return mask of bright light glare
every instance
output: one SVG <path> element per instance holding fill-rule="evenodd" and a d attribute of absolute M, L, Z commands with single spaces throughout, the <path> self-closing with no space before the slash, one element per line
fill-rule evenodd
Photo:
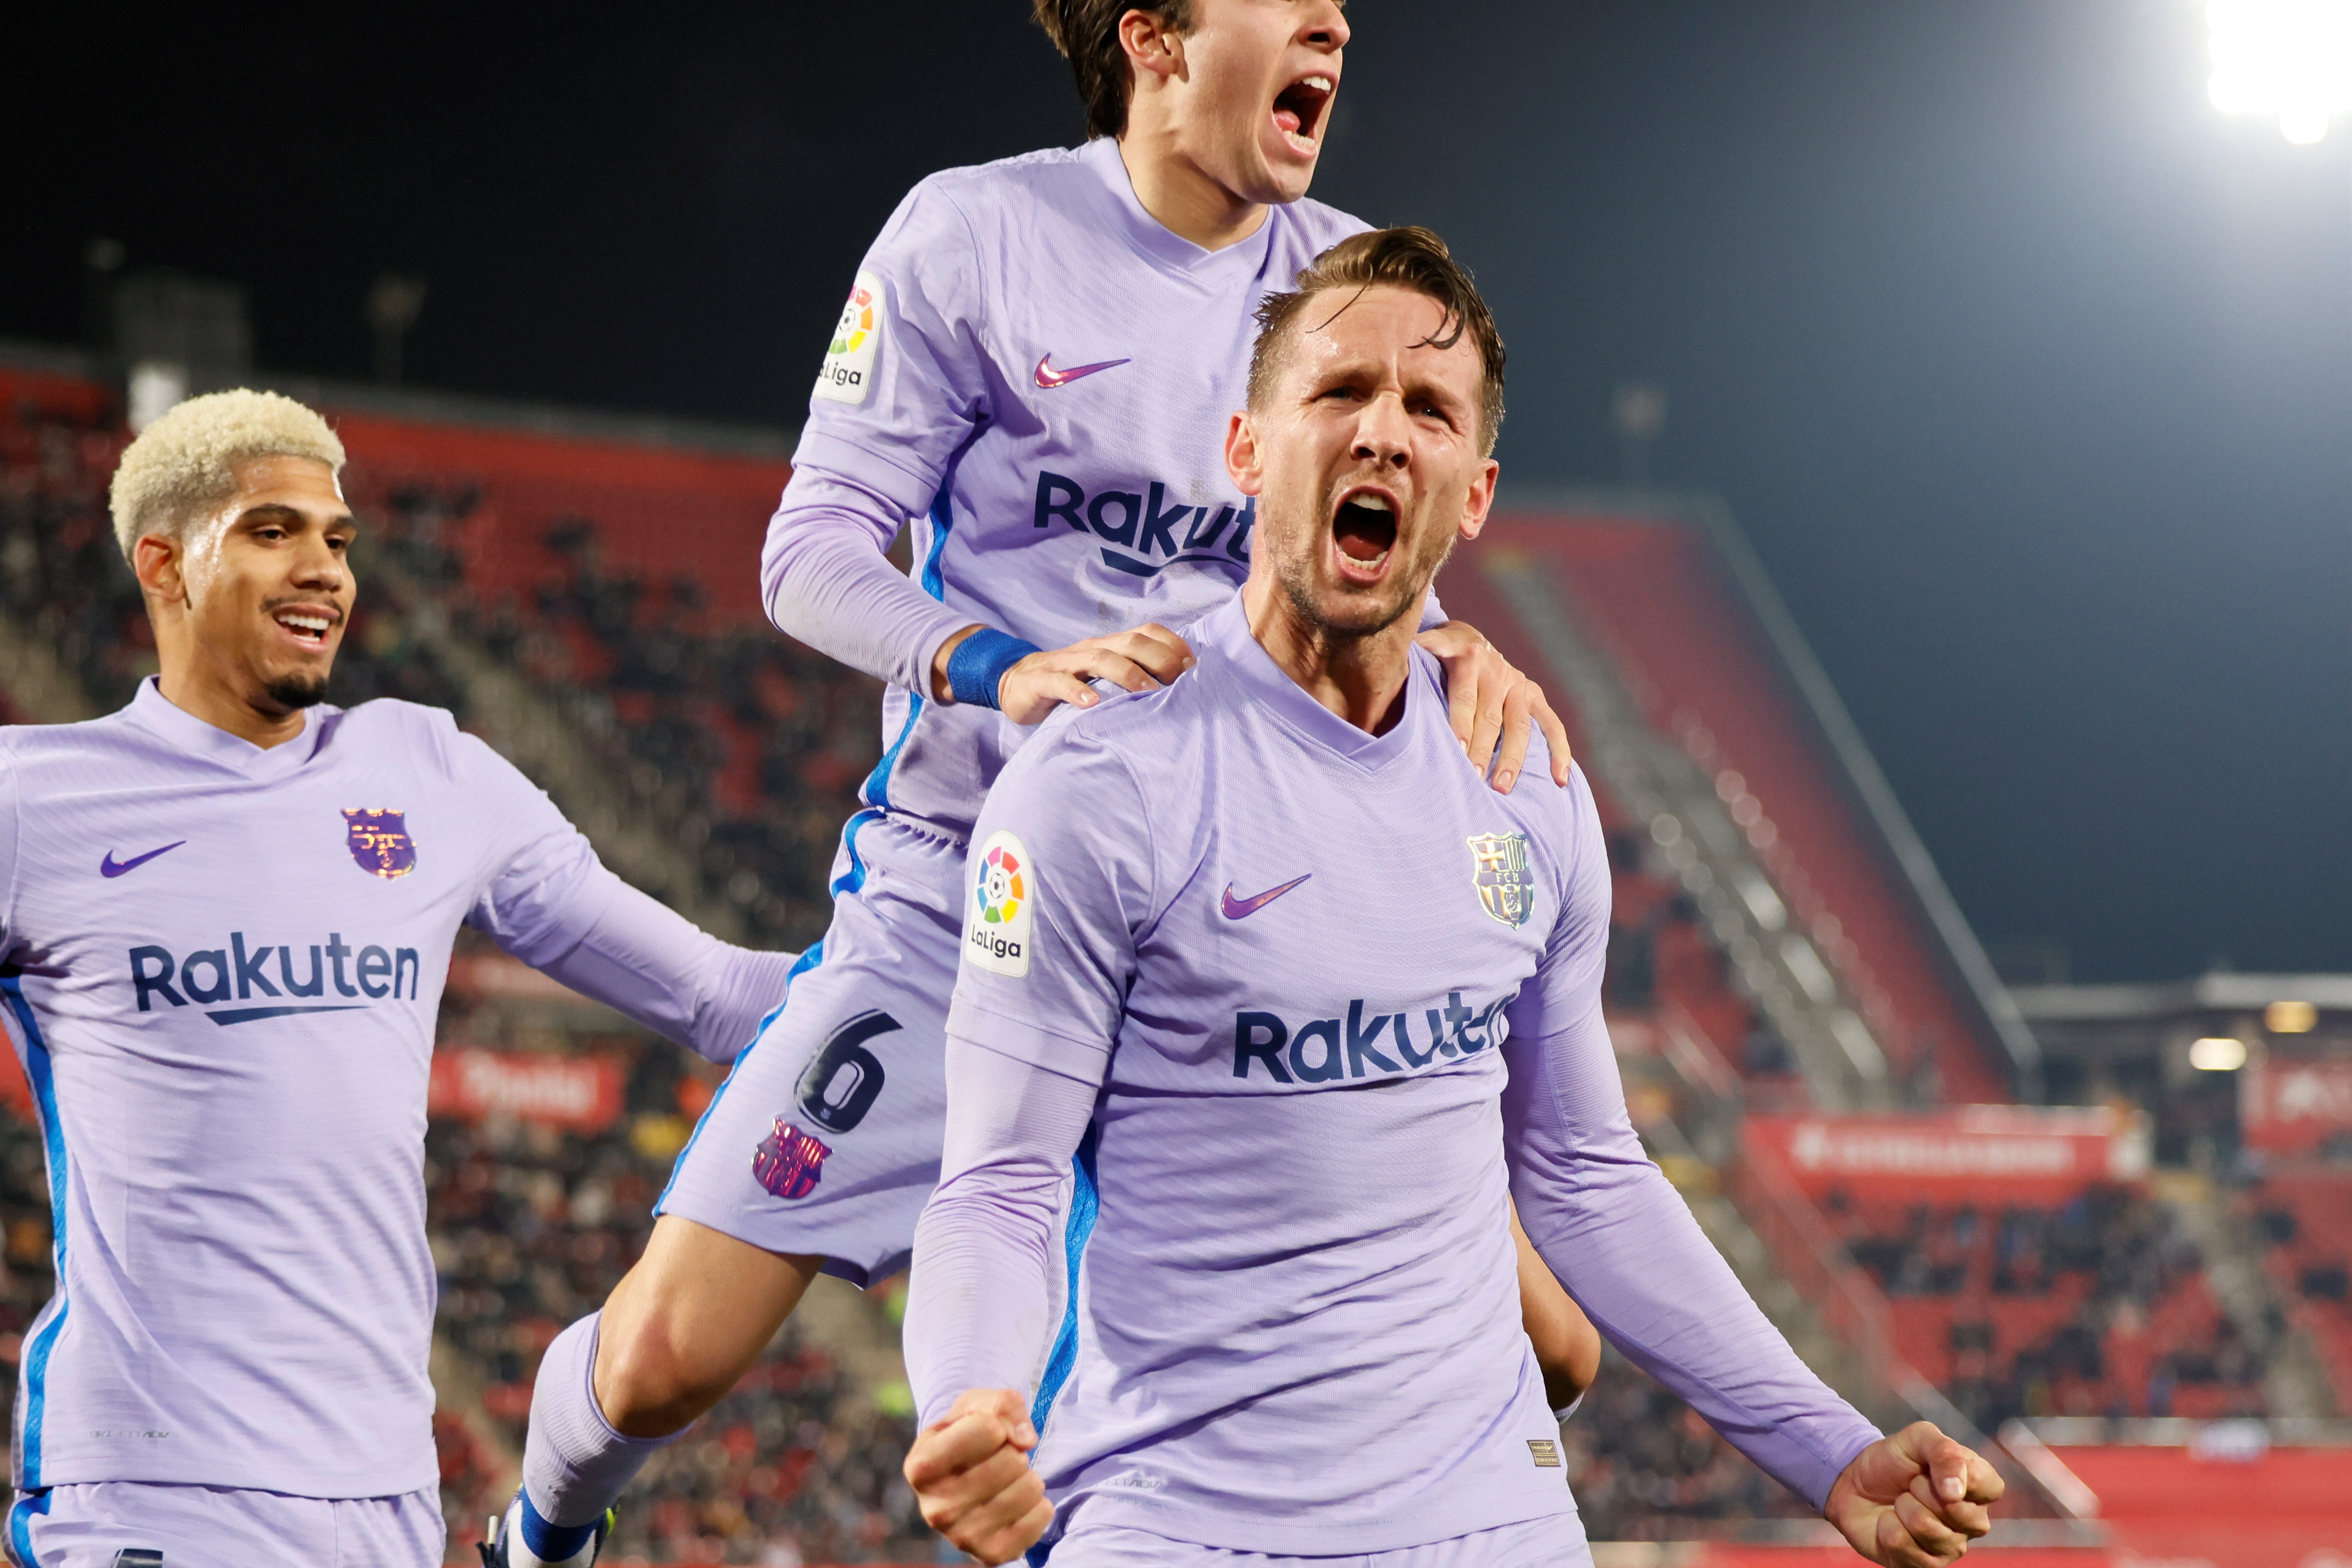
<path fill-rule="evenodd" d="M 2205 1071 L 2234 1071 L 2243 1067 L 2247 1057 L 2247 1048 L 2243 1042 L 2234 1037 L 2207 1037 L 2196 1040 L 2190 1047 L 2189 1063 L 2193 1068 Z"/>
<path fill-rule="evenodd" d="M 2297 1000 L 2277 1000 L 2267 1005 L 2264 1015 L 2264 1026 L 2268 1032 L 2275 1034 L 2297 1034 L 2312 1032 L 2317 1022 L 2317 1009 L 2313 1003 Z"/>
<path fill-rule="evenodd" d="M 2253 112 L 2276 116 L 2283 134 L 2289 142 L 2309 145 L 2325 138 L 2333 114 L 2352 110 L 2352 0 L 2210 0 L 2208 8 L 2213 72 L 2208 86 L 2212 103 L 2225 113 Z"/>

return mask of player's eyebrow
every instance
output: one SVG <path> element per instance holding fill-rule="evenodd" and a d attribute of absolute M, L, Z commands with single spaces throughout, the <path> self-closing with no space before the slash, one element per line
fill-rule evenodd
<path fill-rule="evenodd" d="M 237 521 L 289 520 L 303 522 L 310 521 L 310 515 L 298 508 L 282 503 L 262 503 L 244 510 L 238 516 Z M 356 531 L 358 525 L 356 517 L 347 511 L 325 521 L 321 526 L 327 530 L 342 529 Z"/>
<path fill-rule="evenodd" d="M 1423 396 L 1444 405 L 1450 410 L 1458 410 L 1468 405 L 1464 396 L 1447 381 L 1433 375 L 1412 377 L 1407 382 L 1406 389 L 1409 394 Z"/>

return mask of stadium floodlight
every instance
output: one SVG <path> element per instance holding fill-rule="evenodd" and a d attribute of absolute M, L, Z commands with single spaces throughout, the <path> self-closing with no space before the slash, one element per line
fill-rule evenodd
<path fill-rule="evenodd" d="M 2311 144 L 2325 139 L 2333 115 L 2352 111 L 2352 0 L 2209 0 L 2208 14 L 2213 71 L 2209 82 L 2210 100 L 2223 112 L 2275 115 L 2282 134 L 2292 143 Z"/>
<path fill-rule="evenodd" d="M 2189 1053 L 2189 1063 L 2192 1068 L 2203 1071 L 2233 1071 L 2244 1067 L 2248 1053 L 2245 1043 L 2234 1037 L 2221 1037 L 2200 1038 L 2192 1043 Z"/>

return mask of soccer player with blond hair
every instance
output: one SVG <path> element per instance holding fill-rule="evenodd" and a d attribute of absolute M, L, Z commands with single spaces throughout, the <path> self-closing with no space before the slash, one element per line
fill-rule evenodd
<path fill-rule="evenodd" d="M 515 956 L 711 1059 L 728 1059 L 752 1036 L 793 960 L 725 945 L 616 878 L 539 789 L 443 710 L 383 699 L 342 710 L 322 700 L 357 591 L 348 555 L 359 528 L 340 489 L 344 447 L 317 413 L 281 395 L 236 390 L 182 403 L 126 449 L 111 486 L 113 521 L 155 632 L 160 668 L 121 711 L 86 723 L 0 729 L 0 1016 L 28 1076 L 46 1154 L 57 1289 L 24 1339 L 15 1415 L 14 1500 L 0 1535 L 22 1568 L 434 1568 L 445 1560 L 428 1361 L 436 1292 L 423 1177 L 427 1075 L 456 929 L 471 922 Z"/>
<path fill-rule="evenodd" d="M 1324 145 L 1351 24 L 1337 0 L 1034 0 L 1036 18 L 1070 62 L 1086 108 L 1087 143 L 934 174 L 910 191 L 864 258 L 823 365 L 762 564 L 763 595 L 782 630 L 886 682 L 884 748 L 835 859 L 834 919 L 783 1007 L 708 1110 L 660 1202 L 649 1247 L 603 1308 L 560 1334 L 538 1371 L 522 1489 L 486 1558 L 507 1568 L 577 1568 L 594 1560 L 596 1522 L 652 1452 L 716 1402 L 757 1356 L 820 1270 L 870 1284 L 903 1267 L 938 1168 L 945 1118 L 943 1029 L 959 953 L 966 843 L 988 787 L 1034 725 L 1059 706 L 1099 701 L 1094 681 L 1135 690 L 1176 681 L 1193 656 L 1177 628 L 1230 600 L 1248 570 L 1258 510 L 1223 473 L 1218 437 L 1243 397 L 1254 307 L 1334 242 L 1367 226 L 1305 196 Z M 1447 674 L 1450 726 L 1478 773 L 1508 794 L 1538 729 L 1565 779 L 1567 739 L 1540 693 L 1476 634 L 1431 608 L 1423 639 Z M 1563 1406 L 1593 1374 L 1599 1339 L 1538 1258 L 1517 1253 L 1525 1317 Z M 1085 1170 L 1068 1170 L 1073 1257 L 1093 1207 Z M 1040 1419 L 1059 1386 L 1059 1351 L 1035 1370 Z M 914 567 L 902 574 L 884 551 L 911 523 Z"/>
<path fill-rule="evenodd" d="M 977 864 L 1019 863 L 1023 894 L 1005 921 L 976 878 L 966 925 L 1012 940 L 966 944 L 948 1027 L 949 1136 L 942 1177 L 919 1225 L 907 1329 L 908 1368 L 924 1425 L 905 1466 L 928 1519 L 983 1563 L 1003 1563 L 1043 1540 L 1064 1568 L 1591 1568 L 1550 1412 L 1509 1285 L 1512 1201 L 1541 1256 L 1617 1344 L 1884 1568 L 1948 1568 L 1986 1528 L 2002 1483 L 1983 1459 L 1924 1421 L 1886 1438 L 1804 1366 L 1738 1284 L 1633 1132 L 1601 1006 L 1612 883 L 1601 824 L 1580 771 L 1499 796 L 1460 767 L 1440 668 L 1412 635 L 1439 565 L 1482 531 L 1495 494 L 1504 345 L 1476 288 L 1433 233 L 1402 227 L 1350 237 L 1264 305 L 1247 397 L 1223 444 L 1232 483 L 1260 504 L 1259 540 L 1242 594 L 1195 626 L 1196 668 L 1172 686 L 1064 712 L 1007 767 L 976 824 Z M 1055 1333 L 1061 1172 L 1073 1158 L 1090 1173 L 1098 1207 L 1079 1269 L 1073 1363 L 1047 1419 L 1030 1413 L 1029 1373 Z M 1231 880 L 1286 889 L 1235 921 Z"/>

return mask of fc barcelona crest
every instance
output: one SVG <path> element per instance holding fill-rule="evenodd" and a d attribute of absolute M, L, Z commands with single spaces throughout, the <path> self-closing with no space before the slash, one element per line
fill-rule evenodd
<path fill-rule="evenodd" d="M 1524 834 L 1487 834 L 1470 837 L 1467 841 L 1474 860 L 1474 883 L 1482 906 L 1491 918 L 1514 929 L 1524 924 L 1533 910 L 1534 892 L 1528 864 L 1528 840 Z"/>
<path fill-rule="evenodd" d="M 826 1144 L 790 1124 L 782 1116 L 774 1117 L 772 1132 L 755 1148 L 752 1164 L 754 1178 L 763 1189 L 786 1201 L 806 1197 L 819 1184 L 824 1161 L 832 1152 Z"/>
<path fill-rule="evenodd" d="M 390 880 L 405 875 L 415 868 L 416 849 L 405 828 L 403 810 L 344 808 L 341 811 L 347 823 L 347 846 L 355 863 L 363 870 Z"/>

